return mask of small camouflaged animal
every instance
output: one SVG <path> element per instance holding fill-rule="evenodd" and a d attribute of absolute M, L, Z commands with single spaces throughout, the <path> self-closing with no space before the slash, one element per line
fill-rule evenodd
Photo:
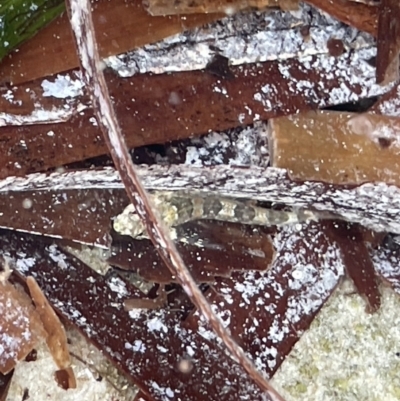
<path fill-rule="evenodd" d="M 151 198 L 161 217 L 164 222 L 171 230 L 172 235 L 176 237 L 173 227 L 175 227 L 193 220 L 208 219 L 252 225 L 273 226 L 280 226 L 299 223 L 318 219 L 312 211 L 304 210 L 293 211 L 277 210 L 255 206 L 249 201 L 244 201 L 228 198 L 215 197 L 208 194 L 204 196 L 198 194 L 194 195 L 179 192 L 161 191 L 156 193 L 151 194 Z M 115 231 L 123 235 L 128 235 L 136 239 L 148 238 L 145 227 L 136 213 L 132 203 L 126 207 L 122 213 L 115 217 L 113 225 Z"/>

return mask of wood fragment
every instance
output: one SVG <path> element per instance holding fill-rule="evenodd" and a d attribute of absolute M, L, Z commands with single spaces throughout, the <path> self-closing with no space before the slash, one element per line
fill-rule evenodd
<path fill-rule="evenodd" d="M 342 186 L 310 181 L 304 182 L 296 182 L 290 179 L 285 170 L 269 167 L 238 167 L 223 165 L 208 167 L 201 166 L 175 165 L 165 166 L 159 165 L 145 166 L 136 167 L 147 190 L 183 191 L 204 194 L 211 192 L 215 195 L 241 199 L 248 199 L 279 203 L 296 208 L 310 209 L 323 218 L 335 216 L 339 219 L 360 224 L 374 231 L 400 233 L 400 188 L 383 183 L 367 183 L 357 186 Z M 0 182 L 0 192 L 15 191 L 40 191 L 78 189 L 83 190 L 93 187 L 106 190 L 123 187 L 118 175 L 113 169 L 108 168 L 100 170 L 78 171 L 65 173 L 41 174 L 34 174 L 25 178 L 13 177 Z M 102 210 L 99 204 L 98 211 Z"/>
<path fill-rule="evenodd" d="M 326 111 L 318 111 L 273 119 L 269 123 L 269 141 L 272 166 L 287 169 L 290 176 L 293 180 L 307 181 L 321 181 L 337 185 L 350 184 L 358 185 L 367 182 L 383 182 L 400 187 L 400 140 L 398 134 L 400 127 L 400 119 L 364 113 L 362 114 Z"/>
<path fill-rule="evenodd" d="M 129 312 L 135 309 L 158 309 L 167 306 L 167 302 L 168 302 L 166 290 L 164 285 L 160 285 L 158 289 L 156 298 L 132 298 L 124 300 L 123 306 L 125 311 Z"/>
<path fill-rule="evenodd" d="M 370 250 L 371 257 L 374 264 L 375 270 L 385 284 L 390 286 L 396 293 L 400 295 L 400 246 L 392 241 L 388 241 L 379 247 L 375 249 Z"/>
<path fill-rule="evenodd" d="M 121 278 L 108 278 L 101 276 L 81 262 L 39 238 L 9 232 L 0 237 L 0 248 L 16 260 L 16 267 L 21 274 L 33 276 L 44 291 L 49 301 L 63 317 L 84 334 L 87 339 L 101 350 L 108 359 L 155 401 L 165 401 L 165 394 L 159 388 L 169 388 L 182 399 L 201 400 L 203 395 L 217 393 L 220 401 L 248 401 L 249 392 L 254 401 L 265 401 L 265 395 L 248 377 L 243 369 L 215 343 L 206 342 L 199 334 L 183 329 L 180 314 L 166 313 L 161 310 L 152 310 L 137 314 L 124 312 L 122 305 L 124 300 L 140 296 L 140 291 Z M 188 346 L 196 352 L 192 355 L 193 369 L 190 373 L 180 374 L 177 369 L 177 361 L 187 358 Z M 160 329 L 148 329 L 159 324 Z M 59 259 L 63 260 L 62 269 L 59 265 Z M 159 375 L 161 366 L 163 374 Z"/>
<path fill-rule="evenodd" d="M 110 2 L 106 0 L 93 1 L 93 11 L 95 23 L 101 33 L 96 38 L 101 56 L 105 57 L 125 52 L 134 48 L 157 41 L 187 29 L 193 28 L 221 18 L 220 14 L 205 14 L 181 16 L 157 17 L 152 17 L 145 11 L 141 0 L 134 0 L 127 2 L 123 0 L 114 0 Z M 9 82 L 17 84 L 76 68 L 79 64 L 75 49 L 67 16 L 66 13 L 41 31 L 33 38 L 21 46 L 19 50 L 4 58 L 1 64 L 0 73 L 0 83 Z M 149 25 L 153 29 L 148 29 Z"/>
<path fill-rule="evenodd" d="M 72 368 L 70 370 L 71 360 L 68 348 L 67 336 L 65 330 L 58 317 L 51 306 L 34 278 L 28 275 L 26 282 L 33 300 L 35 304 L 44 328 L 47 334 L 46 343 L 57 366 L 60 370 L 64 370 L 66 374 L 70 375 L 68 382 L 70 386 L 77 383 L 76 382 Z"/>
<path fill-rule="evenodd" d="M 202 239 L 201 246 L 186 244 L 177 244 L 178 249 L 196 282 L 201 283 L 213 282 L 216 277 L 229 277 L 235 271 L 256 270 L 261 271 L 266 269 L 275 257 L 270 235 L 272 231 L 265 228 L 240 226 L 226 223 L 208 222 L 211 224 L 188 224 L 183 229 L 189 239 L 195 236 Z M 166 284 L 177 281 L 155 252 L 149 240 L 134 240 L 125 237 L 114 240 L 112 248 L 112 256 L 107 260 L 111 265 L 116 266 L 125 270 L 134 272 L 147 281 Z"/>
<path fill-rule="evenodd" d="M 366 310 L 370 313 L 378 311 L 381 305 L 381 295 L 378 286 L 379 285 L 371 258 L 363 237 L 360 226 L 348 224 L 341 222 L 335 222 L 327 225 L 330 226 L 330 235 L 340 246 L 343 261 L 346 267 L 347 274 L 353 282 L 358 292 L 367 302 Z"/>
<path fill-rule="evenodd" d="M 396 84 L 391 90 L 384 94 L 380 96 L 377 102 L 370 108 L 368 112 L 373 113 L 381 114 L 394 117 L 400 117 L 400 84 Z"/>
<path fill-rule="evenodd" d="M 310 223 L 295 227 L 285 227 L 280 230 L 274 240 L 276 251 L 276 258 L 268 271 L 263 273 L 251 271 L 244 273 L 236 273 L 229 279 L 217 280 L 208 294 L 208 298 L 241 346 L 255 358 L 258 367 L 267 373 L 268 377 L 272 377 L 301 335 L 310 325 L 320 309 L 331 295 L 344 275 L 344 267 L 338 244 L 329 236 L 329 228 L 320 223 Z M 184 323 L 192 329 L 200 327 L 199 333 L 208 339 L 213 338 L 209 328 L 195 311 Z"/>
<path fill-rule="evenodd" d="M 378 52 L 377 53 L 377 58 L 376 75 L 377 83 L 381 83 L 393 81 L 397 81 L 399 77 L 399 64 L 400 42 L 400 3 L 396 0 L 381 0 L 379 7 L 379 9 L 377 43 Z"/>
<path fill-rule="evenodd" d="M 362 31 L 368 32 L 374 36 L 377 36 L 378 26 L 378 17 L 379 11 L 377 5 L 367 5 L 360 2 L 351 2 L 347 0 L 332 0 L 328 1 L 324 0 L 307 0 L 304 2 L 311 4 L 341 21 Z"/>
<path fill-rule="evenodd" d="M 230 335 L 212 309 L 188 271 L 170 236 L 153 207 L 150 199 L 142 184 L 130 157 L 121 129 L 111 102 L 110 96 L 102 70 L 94 34 L 94 28 L 90 4 L 88 0 L 70 0 L 67 4 L 72 29 L 74 33 L 84 79 L 90 96 L 97 121 L 103 133 L 105 141 L 127 192 L 129 198 L 142 221 L 158 253 L 172 273 L 176 275 L 180 283 L 190 299 L 198 308 L 231 353 L 261 390 L 277 401 L 284 400 L 268 381 L 263 374 L 256 369 L 253 363 Z"/>
<path fill-rule="evenodd" d="M 111 246 L 111 237 L 110 233 L 112 217 L 121 212 L 128 204 L 128 199 L 123 190 L 114 190 L 108 191 L 94 189 L 90 190 L 61 191 L 30 191 L 6 195 L 0 193 L 0 208 L 3 213 L 0 217 L 0 226 L 7 228 L 49 236 L 107 248 Z"/>
<path fill-rule="evenodd" d="M 231 68 L 235 78 L 226 82 L 225 87 L 229 96 L 223 96 L 214 89 L 220 87 L 217 77 L 200 71 L 176 73 L 161 75 L 143 75 L 121 79 L 112 74 L 106 74 L 106 82 L 115 101 L 116 111 L 129 147 L 135 147 L 185 138 L 211 131 L 223 131 L 230 128 L 254 123 L 258 119 L 265 120 L 275 117 L 356 100 L 365 97 L 376 96 L 390 89 L 375 86 L 375 70 L 366 64 L 365 53 L 345 53 L 339 58 L 323 55 L 307 57 L 303 60 L 276 61 Z M 78 113 L 65 123 L 40 125 L 0 127 L 0 159 L 2 163 L 0 170 L 0 178 L 44 170 L 107 153 L 105 143 L 93 121 L 94 116 L 86 110 L 82 115 Z M 40 79 L 19 89 L 21 104 L 33 106 L 28 94 L 35 93 L 39 98 L 43 92 Z M 180 102 L 178 106 L 167 102 L 171 93 L 177 93 L 181 99 L 192 99 L 195 92 L 195 102 Z M 136 105 L 135 113 L 131 112 L 133 98 L 141 99 Z M 0 104 L 8 111 L 7 104 L 0 96 Z M 357 75 L 361 65 L 365 67 L 362 76 Z M 76 98 L 86 104 L 88 98 Z M 213 114 L 209 110 L 209 104 L 213 104 Z M 45 103 L 45 108 L 51 108 L 51 103 Z M 178 112 L 180 118 L 170 118 Z M 24 114 L 24 109 L 18 108 L 18 112 Z M 281 69 L 289 73 L 282 76 Z M 307 89 L 303 88 L 307 81 Z"/>
<path fill-rule="evenodd" d="M 146 0 L 146 8 L 149 13 L 154 16 L 200 13 L 220 13 L 229 15 L 242 10 L 254 8 L 255 9 L 274 8 L 281 7 L 286 10 L 293 10 L 298 8 L 298 0 L 215 0 Z"/>
<path fill-rule="evenodd" d="M 363 242 L 364 242 L 369 246 L 372 248 L 376 248 L 381 245 L 387 234 L 383 232 L 378 232 L 367 229 L 365 227 L 359 226 L 358 225 L 362 238 Z"/>

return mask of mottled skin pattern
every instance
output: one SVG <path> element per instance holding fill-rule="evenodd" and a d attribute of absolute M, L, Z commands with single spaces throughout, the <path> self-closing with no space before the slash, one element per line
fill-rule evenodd
<path fill-rule="evenodd" d="M 159 212 L 162 219 L 167 226 L 172 228 L 193 220 L 208 219 L 224 221 L 245 224 L 269 226 L 280 226 L 312 220 L 317 220 L 313 212 L 305 210 L 291 211 L 267 209 L 253 205 L 249 202 L 228 198 L 215 197 L 211 195 L 206 196 L 187 194 L 179 192 L 168 192 L 160 191 L 151 195 L 152 201 Z M 133 205 L 128 205 L 122 213 L 115 217 L 113 226 L 116 232 L 136 238 L 147 238 L 144 226 L 135 212 Z"/>

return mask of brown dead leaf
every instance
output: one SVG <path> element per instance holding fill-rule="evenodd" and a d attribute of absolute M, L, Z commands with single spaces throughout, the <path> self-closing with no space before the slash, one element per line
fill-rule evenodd
<path fill-rule="evenodd" d="M 29 298 L 22 290 L 17 289 L 7 281 L 3 281 L 0 286 L 0 373 L 6 374 L 14 368 L 17 362 L 25 358 L 29 353 L 46 335 L 42 323 Z"/>
<path fill-rule="evenodd" d="M 55 362 L 59 369 L 67 371 L 70 376 L 68 382 L 72 385 L 75 381 L 75 387 L 76 385 L 75 378 L 72 369 L 67 370 L 70 366 L 71 362 L 65 330 L 58 317 L 52 308 L 35 280 L 31 275 L 26 280 L 31 296 L 35 304 L 44 328 L 48 335 L 46 341 Z"/>

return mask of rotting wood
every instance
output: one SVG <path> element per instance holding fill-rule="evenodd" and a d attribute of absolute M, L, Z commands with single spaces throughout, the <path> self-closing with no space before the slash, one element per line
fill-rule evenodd
<path fill-rule="evenodd" d="M 210 283 L 214 281 L 216 276 L 221 277 L 229 277 L 235 271 L 256 270 L 261 271 L 267 269 L 274 257 L 274 251 L 271 241 L 270 234 L 275 232 L 273 228 L 257 227 L 250 227 L 214 222 L 197 224 L 192 223 L 181 228 L 188 238 L 201 238 L 202 242 L 201 247 L 189 244 L 177 244 L 177 247 L 195 280 L 200 283 Z M 152 282 L 167 284 L 176 280 L 155 253 L 149 240 L 133 240 L 129 238 L 119 238 L 113 241 L 112 253 L 108 261 L 111 265 L 139 274 L 143 279 Z"/>
<path fill-rule="evenodd" d="M 263 393 L 277 401 L 285 401 L 265 377 L 263 373 L 257 370 L 252 361 L 235 341 L 214 312 L 194 280 L 179 253 L 169 233 L 154 207 L 150 198 L 144 187 L 137 170 L 132 161 L 115 112 L 107 85 L 100 63 L 100 56 L 98 52 L 95 36 L 90 0 L 68 0 L 67 5 L 71 27 L 73 31 L 82 71 L 83 79 L 90 97 L 94 113 L 114 163 L 126 190 L 129 199 L 147 230 L 147 233 L 159 255 L 180 284 L 191 301 L 198 309 L 228 350 L 232 357 L 236 359 L 247 374 Z"/>
<path fill-rule="evenodd" d="M 183 71 L 205 69 L 218 55 L 228 58 L 229 66 L 276 60 L 287 60 L 291 58 L 306 58 L 312 55 L 330 54 L 336 58 L 346 51 L 365 49 L 375 46 L 372 36 L 356 30 L 336 20 L 331 19 L 311 6 L 302 5 L 296 13 L 270 12 L 239 14 L 191 32 L 186 32 L 180 35 L 113 57 L 104 60 L 105 64 L 122 77 L 126 77 L 151 72 L 157 74 L 176 71 Z M 342 49 L 340 53 L 331 45 L 332 41 L 340 42 Z M 221 89 L 221 95 L 226 93 Z"/>
<path fill-rule="evenodd" d="M 378 286 L 378 282 L 373 263 L 371 259 L 370 253 L 363 239 L 362 231 L 359 226 L 340 222 L 329 223 L 330 229 L 329 234 L 334 241 L 339 245 L 343 261 L 346 267 L 346 271 L 349 278 L 353 281 L 358 293 L 365 298 L 367 304 L 366 309 L 369 313 L 377 312 L 381 305 L 381 295 Z"/>
<path fill-rule="evenodd" d="M 353 184 L 357 185 L 367 182 L 383 182 L 400 187 L 400 144 L 398 134 L 400 127 L 400 119 L 376 114 L 326 111 L 318 111 L 277 118 L 269 120 L 269 142 L 271 166 L 286 169 L 291 179 L 302 181 L 321 181 L 334 184 Z"/>
<path fill-rule="evenodd" d="M 369 38 L 363 38 L 363 46 L 357 46 L 359 35 L 355 38 L 353 30 L 328 20 L 316 11 L 302 8 L 298 19 L 290 15 L 278 20 L 265 13 L 255 16 L 249 13 L 229 18 L 201 29 L 183 33 L 173 39 L 175 44 L 171 48 L 171 38 L 104 61 L 114 72 L 122 77 L 131 76 L 141 72 L 149 72 L 155 70 L 159 74 L 163 72 L 170 72 L 172 67 L 177 70 L 196 69 L 205 69 L 209 72 L 209 61 L 219 55 L 217 48 L 231 49 L 225 52 L 229 62 L 252 63 L 264 60 L 286 59 L 294 56 L 327 53 L 325 42 L 334 32 L 336 39 L 341 40 L 348 50 L 375 46 Z M 39 85 L 31 83 L 10 88 L 4 96 L 0 97 L 0 109 L 4 109 L 0 125 L 28 125 L 52 122 L 57 114 L 71 115 L 88 107 L 88 99 L 82 95 L 84 85 L 79 71 L 73 71 L 69 73 L 55 76 L 39 81 Z M 298 26 L 308 24 L 312 20 L 318 26 L 310 30 L 310 40 L 304 41 Z M 237 46 L 242 40 L 243 32 L 236 27 L 246 25 L 246 44 L 250 50 L 243 52 L 242 46 Z M 169 101 L 176 105 L 185 100 L 179 98 L 178 93 L 171 92 Z M 210 34 L 216 37 L 210 44 Z M 131 69 L 132 62 L 136 68 Z"/>
<path fill-rule="evenodd" d="M 152 17 L 143 9 L 142 0 L 133 0 L 128 2 L 124 0 L 103 0 L 94 2 L 93 12 L 96 25 L 100 33 L 97 37 L 100 53 L 104 57 L 124 52 L 137 47 L 160 40 L 166 37 L 180 32 L 186 29 L 190 29 L 221 18 L 222 14 L 177 16 L 161 17 Z M 11 82 L 15 84 L 26 82 L 45 76 L 68 70 L 78 66 L 78 61 L 67 16 L 66 13 L 40 32 L 33 38 L 21 46 L 19 50 L 4 58 L 1 64 L 0 73 L 0 82 Z"/>
<path fill-rule="evenodd" d="M 0 236 L 1 252 L 9 252 L 11 258 L 15 260 L 19 272 L 24 275 L 32 275 L 36 280 L 53 306 L 61 315 L 82 332 L 89 341 L 102 350 L 105 356 L 155 401 L 165 400 L 165 394 L 162 390 L 167 389 L 185 399 L 201 399 L 203 394 L 216 395 L 210 400 L 229 401 L 248 400 L 248 395 L 252 394 L 252 400 L 258 401 L 265 400 L 265 396 L 252 382 L 241 367 L 228 356 L 225 351 L 216 344 L 204 340 L 199 334 L 186 330 L 182 327 L 180 314 L 167 310 L 139 311 L 128 313 L 123 310 L 123 300 L 140 296 L 140 291 L 119 277 L 104 278 L 82 263 L 61 251 L 54 245 L 47 245 L 41 240 L 11 233 Z M 179 361 L 189 359 L 193 362 L 193 370 L 187 373 L 181 373 L 178 368 Z M 195 352 L 187 354 L 189 348 Z M 154 386 L 155 379 L 158 386 Z"/>
<path fill-rule="evenodd" d="M 394 117 L 400 117 L 400 84 L 396 84 L 391 90 L 379 97 L 378 101 L 367 111 L 373 113 L 381 114 Z"/>
<path fill-rule="evenodd" d="M 55 379 L 59 387 L 63 388 L 65 390 L 71 389 L 75 389 L 77 387 L 76 380 L 72 367 L 66 367 L 68 368 L 57 370 L 55 373 Z"/>
<path fill-rule="evenodd" d="M 208 298 L 241 346 L 255 356 L 256 366 L 272 377 L 301 335 L 310 325 L 319 310 L 334 291 L 344 274 L 344 266 L 338 245 L 330 238 L 327 227 L 319 223 L 302 224 L 299 230 L 295 227 L 282 228 L 274 240 L 276 251 L 276 257 L 270 269 L 264 274 L 255 272 L 237 273 L 230 279 L 219 280 L 213 286 Z M 197 330 L 205 339 L 216 339 L 196 311 L 185 320 L 185 326 Z"/>
<path fill-rule="evenodd" d="M 217 195 L 227 197 L 280 203 L 291 207 L 309 209 L 315 212 L 321 219 L 335 216 L 346 221 L 360 224 L 374 231 L 400 233 L 400 191 L 398 187 L 381 182 L 375 183 L 367 183 L 357 186 L 343 186 L 310 181 L 304 182 L 295 182 L 289 179 L 285 170 L 276 168 L 248 167 L 243 168 L 223 165 L 208 167 L 198 167 L 183 165 L 174 165 L 168 166 L 154 165 L 139 167 L 139 174 L 147 190 L 179 191 Z M 49 176 L 45 174 L 34 174 L 25 178 L 11 177 L 0 182 L 0 192 L 17 191 L 47 191 L 55 188 L 59 191 L 76 189 L 101 188 L 105 190 L 123 187 L 115 171 L 111 168 L 95 171 L 78 171 L 64 174 L 54 173 Z"/>
<path fill-rule="evenodd" d="M 378 19 L 379 11 L 377 5 L 367 5 L 362 3 L 358 3 L 346 0 L 332 0 L 328 1 L 324 0 L 306 0 L 304 1 L 318 8 L 341 21 L 362 31 L 368 32 L 369 33 L 376 37 L 378 29 Z"/>
<path fill-rule="evenodd" d="M 165 285 L 160 285 L 157 290 L 156 298 L 132 298 L 124 300 L 123 306 L 125 311 L 129 312 L 138 309 L 158 309 L 162 308 L 167 307 L 168 303 L 168 295 L 165 289 Z"/>
<path fill-rule="evenodd" d="M 381 83 L 396 80 L 399 78 L 399 64 L 400 42 L 400 3 L 396 0 L 380 0 L 377 41 L 377 45 L 378 49 L 376 61 L 376 69 L 377 83 Z"/>
<path fill-rule="evenodd" d="M 9 228 L 42 235 L 71 240 L 102 247 L 110 247 L 111 243 L 111 218 L 115 216 L 115 212 L 122 212 L 129 202 L 122 190 L 103 191 L 94 189 L 95 190 L 71 191 L 52 191 L 42 192 L 34 191 L 27 193 L 4 194 L 0 195 L 0 208 L 3 213 L 0 217 L 0 227 Z"/>
<path fill-rule="evenodd" d="M 74 259 L 59 252 L 56 247 L 46 247 L 44 243 L 25 236 L 10 233 L 0 238 L 3 251 L 8 251 L 11 257 L 17 259 L 20 272 L 24 274 L 32 274 L 45 289 L 49 299 L 66 318 L 83 331 L 86 336 L 99 347 L 106 350 L 105 355 L 116 363 L 128 376 L 135 375 L 137 381 L 142 383 L 141 388 L 146 391 L 151 376 L 146 376 L 151 370 L 159 372 L 160 366 L 155 353 L 167 344 L 170 344 L 174 360 L 163 368 L 163 372 L 168 376 L 167 372 L 174 368 L 180 357 L 187 358 L 182 350 L 186 344 L 196 351 L 193 362 L 194 376 L 174 370 L 173 377 L 178 376 L 184 383 L 180 388 L 187 392 L 186 386 L 197 387 L 191 378 L 198 377 L 204 387 L 206 377 L 199 375 L 198 368 L 203 366 L 202 375 L 210 371 L 205 368 L 209 367 L 214 377 L 217 368 L 210 364 L 210 354 L 220 369 L 224 369 L 225 356 L 215 353 L 215 345 L 210 349 L 211 342 L 199 336 L 193 338 L 190 332 L 184 335 L 183 347 L 180 339 L 176 344 L 169 335 L 163 337 L 161 332 L 151 333 L 147 330 L 145 336 L 142 330 L 146 321 L 157 316 L 166 324 L 165 315 L 161 312 L 139 312 L 138 317 L 126 318 L 118 307 L 126 297 L 133 296 L 138 292 L 121 280 L 104 279 Z M 384 267 L 387 260 L 398 272 L 398 257 L 390 253 L 374 257 L 375 268 Z M 143 344 L 146 351 L 143 355 L 139 352 L 130 352 L 123 343 L 129 342 L 139 347 Z M 208 351 L 207 361 L 197 359 L 199 350 L 203 350 L 205 346 Z M 227 394 L 221 399 L 237 400 L 243 393 Z M 211 380 L 215 392 L 219 387 L 219 376 Z M 280 248 L 292 256 L 291 245 Z M 167 380 L 168 386 L 175 378 L 162 376 L 159 380 Z M 162 395 L 153 393 L 149 399 L 160 400 Z M 310 254 L 314 261 L 318 260 L 322 253 Z M 94 290 L 96 295 L 96 305 L 89 301 L 94 294 Z M 179 333 L 176 326 L 168 326 L 175 333 Z M 223 289 L 229 287 L 222 282 L 218 285 Z M 388 252 L 388 248 L 380 248 L 378 252 Z M 147 355 L 147 350 L 152 350 L 151 359 Z M 293 237 L 289 235 L 286 241 L 292 241 Z M 398 277 L 393 277 L 394 282 L 398 284 Z M 306 251 L 311 251 L 307 241 Z M 252 352 L 260 352 L 256 346 Z M 132 322 L 135 322 L 135 329 L 132 329 Z M 227 379 L 231 380 L 232 376 L 228 374 Z M 250 342 L 245 337 L 243 342 Z M 168 351 L 162 358 L 169 355 Z M 158 367 L 152 366 L 153 361 Z M 79 270 L 79 275 L 73 272 Z M 251 318 L 246 323 L 251 324 Z M 229 364 L 232 370 L 232 360 Z M 130 360 L 134 355 L 135 361 Z M 111 325 L 113 331 L 108 330 Z M 134 340 L 141 340 L 136 344 Z M 66 263 L 60 265 L 60 261 Z M 55 285 L 59 281 L 60 286 Z M 296 273 L 292 276 L 297 277 Z"/>
<path fill-rule="evenodd" d="M 235 78 L 222 84 L 217 77 L 200 71 L 151 76 L 138 76 L 127 79 L 121 79 L 111 74 L 106 75 L 111 96 L 115 99 L 116 111 L 129 148 L 154 143 L 161 143 L 204 133 L 210 130 L 222 131 L 240 125 L 244 125 L 269 118 L 342 103 L 380 94 L 390 89 L 374 85 L 375 71 L 363 57 L 370 57 L 364 53 L 355 51 L 351 54 L 345 53 L 339 58 L 323 55 L 309 57 L 303 60 L 276 61 L 232 68 Z M 3 162 L 0 171 L 1 178 L 16 174 L 21 175 L 70 163 L 106 153 L 106 148 L 97 126 L 93 123 L 94 115 L 85 109 L 81 114 L 76 114 L 65 123 L 11 127 L 0 127 L 0 158 Z M 41 80 L 27 86 L 31 93 L 42 94 Z M 171 94 L 176 94 L 181 101 L 178 105 L 169 101 Z M 222 95 L 214 89 L 223 86 L 229 96 Z M 364 74 L 358 75 L 360 65 L 364 65 Z M 132 103 L 132 99 L 141 99 L 140 103 Z M 23 105 L 27 97 L 21 97 Z M 210 103 L 214 112 L 210 114 Z"/>
<path fill-rule="evenodd" d="M 262 9 L 270 7 L 281 7 L 286 10 L 295 10 L 298 6 L 298 0 L 214 0 L 194 0 L 189 1 L 175 0 L 145 0 L 146 8 L 149 13 L 154 16 L 199 13 L 224 13 L 230 15 L 241 10 L 253 8 L 256 9 Z"/>

